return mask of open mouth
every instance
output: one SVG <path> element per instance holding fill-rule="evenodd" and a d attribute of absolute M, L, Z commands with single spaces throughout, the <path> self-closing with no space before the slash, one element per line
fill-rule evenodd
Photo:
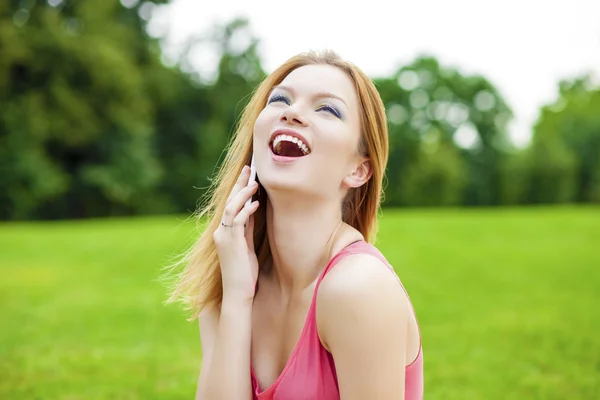
<path fill-rule="evenodd" d="M 294 136 L 283 134 L 275 136 L 270 145 L 272 152 L 276 155 L 286 157 L 302 157 L 308 155 L 311 151 L 307 144 L 300 139 Z"/>

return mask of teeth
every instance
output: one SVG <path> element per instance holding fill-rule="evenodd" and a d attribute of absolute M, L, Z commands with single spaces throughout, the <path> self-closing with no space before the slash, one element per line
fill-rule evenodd
<path fill-rule="evenodd" d="M 300 148 L 305 155 L 309 153 L 308 146 L 298 138 L 290 136 L 291 135 L 278 135 L 274 140 L 273 145 L 274 149 L 281 141 L 286 141 L 294 143 Z"/>

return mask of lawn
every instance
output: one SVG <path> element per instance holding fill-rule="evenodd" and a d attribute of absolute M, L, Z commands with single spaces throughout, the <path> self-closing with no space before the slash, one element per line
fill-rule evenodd
<path fill-rule="evenodd" d="M 600 264 L 600 208 L 546 207 L 518 209 L 423 210 L 383 210 L 378 245 L 395 267 L 408 290 L 416 308 L 423 333 L 426 400 L 600 399 Z M 158 280 L 161 267 L 190 243 L 195 226 L 182 216 L 33 223 L 0 223 L 0 399 L 193 399 L 201 355 L 196 321 L 190 323 L 177 305 L 164 306 L 165 289 Z"/>

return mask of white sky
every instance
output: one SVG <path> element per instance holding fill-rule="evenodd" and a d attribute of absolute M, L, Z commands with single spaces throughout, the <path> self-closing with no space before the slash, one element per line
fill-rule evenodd
<path fill-rule="evenodd" d="M 388 75 L 423 52 L 437 57 L 442 64 L 456 67 L 463 72 L 483 74 L 496 86 L 514 111 L 515 117 L 510 133 L 516 144 L 526 144 L 540 106 L 554 100 L 559 79 L 573 76 L 587 70 L 593 70 L 600 76 L 600 0 L 507 0 L 494 2 L 482 0 L 414 0 L 410 1 L 376 0 L 356 2 L 350 6 L 351 0 L 252 1 L 236 0 L 201 1 L 197 0 L 173 0 L 171 5 L 160 8 L 154 13 L 153 22 L 156 32 L 162 31 L 167 34 L 165 53 L 171 52 L 188 36 L 205 32 L 213 23 L 224 23 L 239 15 L 247 17 L 255 34 L 261 39 L 263 67 L 269 72 L 296 53 L 312 49 L 331 48 L 359 66 L 372 77 Z M 195 64 L 199 70 L 210 71 L 214 66 L 214 56 L 200 52 Z"/>

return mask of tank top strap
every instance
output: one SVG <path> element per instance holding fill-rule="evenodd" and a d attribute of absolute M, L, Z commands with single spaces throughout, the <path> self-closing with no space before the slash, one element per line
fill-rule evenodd
<path fill-rule="evenodd" d="M 340 261 L 347 255 L 356 254 L 358 246 L 359 247 L 367 248 L 367 242 L 363 240 L 359 240 L 349 244 L 337 253 L 330 260 L 321 274 L 318 278 L 315 288 L 314 293 L 315 298 L 320 285 L 326 274 Z"/>
<path fill-rule="evenodd" d="M 340 261 L 346 256 L 354 254 L 368 254 L 373 256 L 380 260 L 385 265 L 386 265 L 393 275 L 408 298 L 412 311 L 416 314 L 414 306 L 406 289 L 400 280 L 393 267 L 379 249 L 370 243 L 363 240 L 359 240 L 348 245 L 334 256 L 330 261 L 318 279 L 315 288 L 309 313 L 313 314 L 315 311 L 317 292 L 321 282 L 326 274 L 330 270 Z M 417 321 L 417 328 L 419 333 L 420 341 L 422 341 L 420 327 Z"/>
<path fill-rule="evenodd" d="M 357 247 L 361 246 L 361 244 L 366 243 L 364 240 L 360 240 L 351 243 L 334 255 L 329 261 L 324 269 L 319 276 L 315 285 L 311 301 L 305 323 L 305 326 L 301 334 L 299 342 L 305 342 L 308 336 L 314 338 L 319 336 L 316 329 L 316 307 L 318 291 L 320 285 L 323 279 L 328 272 L 330 270 L 340 261 L 346 256 L 357 252 Z M 315 340 L 313 343 L 317 343 Z"/>

